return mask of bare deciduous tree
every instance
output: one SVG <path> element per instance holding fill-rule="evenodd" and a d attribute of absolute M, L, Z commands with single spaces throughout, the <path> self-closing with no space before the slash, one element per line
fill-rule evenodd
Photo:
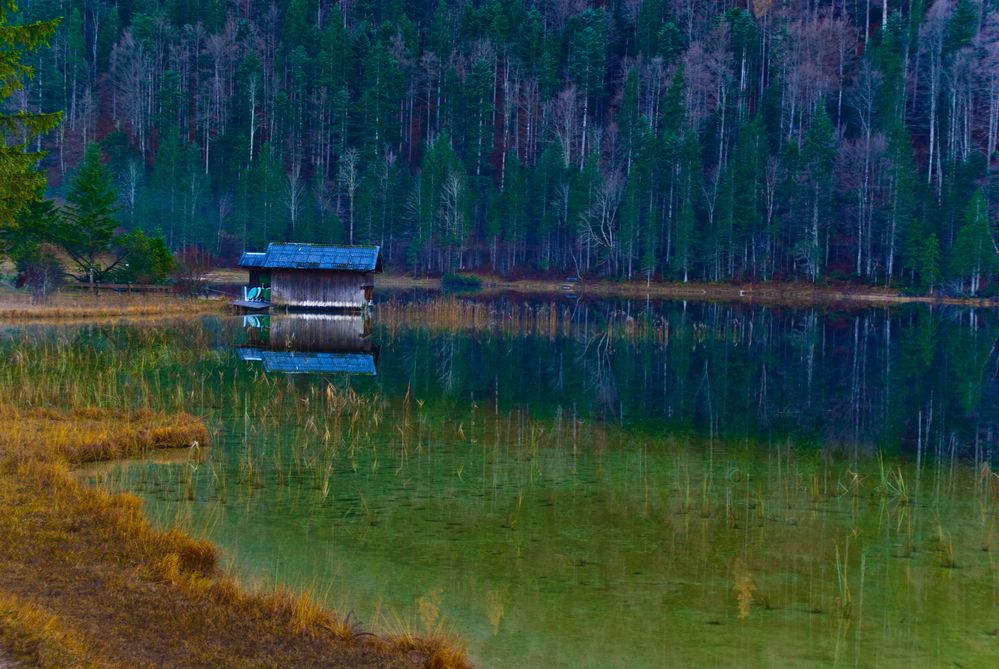
<path fill-rule="evenodd" d="M 125 168 L 117 178 L 121 186 L 121 192 L 124 199 L 128 213 L 130 223 L 134 223 L 134 214 L 139 186 L 143 176 L 143 169 L 138 159 L 133 158 L 128 161 Z"/>
<path fill-rule="evenodd" d="M 350 244 L 354 244 L 354 229 L 355 197 L 360 178 L 358 167 L 359 159 L 359 152 L 354 148 L 349 148 L 340 157 L 338 169 L 338 184 L 347 194 L 349 206 L 349 228 L 348 239 Z"/>
<path fill-rule="evenodd" d="M 294 235 L 297 228 L 297 224 L 301 214 L 301 208 L 305 193 L 305 184 L 301 174 L 301 165 L 296 163 L 286 175 L 285 196 L 285 204 L 288 211 L 292 234 Z"/>
<path fill-rule="evenodd" d="M 579 237 L 583 246 L 587 248 L 595 247 L 598 251 L 602 251 L 602 257 L 598 259 L 600 264 L 609 264 L 611 271 L 616 271 L 619 252 L 618 243 L 618 212 L 625 179 L 621 171 L 615 171 L 602 177 L 600 184 L 593 190 L 587 207 L 580 215 Z"/>

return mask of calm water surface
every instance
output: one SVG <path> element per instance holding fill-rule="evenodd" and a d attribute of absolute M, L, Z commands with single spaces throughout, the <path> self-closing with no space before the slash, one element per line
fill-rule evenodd
<path fill-rule="evenodd" d="M 155 336 L 120 327 L 88 326 L 75 331 L 8 332 L 5 346 L 84 351 L 124 389 L 118 400 L 185 407 L 205 417 L 218 435 L 204 462 L 124 463 L 87 472 L 94 483 L 141 494 L 158 523 L 180 524 L 217 542 L 246 582 L 306 589 L 375 630 L 458 633 L 482 667 L 896 666 L 987 667 L 999 664 L 999 568 L 996 564 L 999 424 L 998 327 L 993 313 L 905 309 L 848 312 L 684 304 L 530 303 L 498 299 L 464 306 L 449 302 L 421 311 L 406 303 L 383 304 L 372 320 L 275 316 L 268 320 L 213 318 L 158 326 Z"/>

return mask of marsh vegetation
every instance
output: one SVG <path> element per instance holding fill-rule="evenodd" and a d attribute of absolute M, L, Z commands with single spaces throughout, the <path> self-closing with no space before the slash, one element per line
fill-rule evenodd
<path fill-rule="evenodd" d="M 996 474 L 996 325 L 988 313 L 915 308 L 842 312 L 684 304 L 566 303 L 449 299 L 381 303 L 369 331 L 377 351 L 377 376 L 275 374 L 240 359 L 234 348 L 246 338 L 241 319 L 211 316 L 155 325 L 30 326 L 6 333 L 2 346 L 11 363 L 0 374 L 0 402 L 188 410 L 207 422 L 213 445 L 200 460 L 134 461 L 82 472 L 99 489 L 137 493 L 155 523 L 211 540 L 241 583 L 288 588 L 379 634 L 400 638 L 461 636 L 481 667 L 757 665 L 779 657 L 798 666 L 907 666 L 915 660 L 970 666 L 996 658 L 999 578 L 994 559 L 999 479 Z"/>

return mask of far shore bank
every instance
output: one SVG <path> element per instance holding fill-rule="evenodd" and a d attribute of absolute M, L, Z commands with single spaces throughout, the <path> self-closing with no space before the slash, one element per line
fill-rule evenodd
<path fill-rule="evenodd" d="M 985 307 L 999 307 L 999 298 L 946 297 L 930 295 L 907 295 L 895 289 L 851 284 L 835 284 L 829 285 L 783 282 L 735 283 L 658 282 L 597 280 L 561 281 L 550 279 L 519 279 L 511 280 L 485 275 L 469 274 L 481 280 L 481 286 L 475 293 L 512 292 L 526 294 L 548 294 L 645 299 L 740 302 L 791 305 L 845 303 L 873 305 L 887 305 L 915 303 Z M 442 290 L 440 279 L 402 275 L 384 274 L 376 276 L 376 288 Z"/>

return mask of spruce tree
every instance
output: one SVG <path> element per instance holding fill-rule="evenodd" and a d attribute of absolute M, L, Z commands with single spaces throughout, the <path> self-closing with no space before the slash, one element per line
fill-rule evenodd
<path fill-rule="evenodd" d="M 821 272 L 822 264 L 822 244 L 825 232 L 825 221 L 829 220 L 830 196 L 832 185 L 832 171 L 835 155 L 834 133 L 832 124 L 826 112 L 824 104 L 820 102 L 813 117 L 805 139 L 802 155 L 804 162 L 805 177 L 809 192 L 807 210 L 803 212 L 804 233 L 800 248 L 804 249 L 810 278 L 815 282 Z"/>
<path fill-rule="evenodd" d="M 990 228 L 987 202 L 981 190 L 977 190 L 964 210 L 964 222 L 957 234 L 951 253 L 951 272 L 953 276 L 960 279 L 963 288 L 966 280 L 971 296 L 977 295 L 984 283 L 988 282 L 999 270 L 999 253 Z"/>
<path fill-rule="evenodd" d="M 687 282 L 695 258 L 694 239 L 696 224 L 694 211 L 689 200 L 684 202 L 677 220 L 675 247 L 675 251 L 672 261 L 674 271 L 682 272 L 683 281 Z"/>
<path fill-rule="evenodd" d="M 939 281 L 941 276 L 940 267 L 940 252 L 938 239 L 935 233 L 931 233 L 926 239 L 922 246 L 922 250 L 920 258 L 920 267 L 919 271 L 920 285 L 924 292 L 930 293 Z"/>
<path fill-rule="evenodd" d="M 110 252 L 115 228 L 118 224 L 116 214 L 119 208 L 116 204 L 117 194 L 112 184 L 110 176 L 102 161 L 99 147 L 91 142 L 87 148 L 82 162 L 71 182 L 58 239 L 80 272 L 76 277 L 79 281 L 101 281 L 106 274 L 121 262 L 121 257 L 109 260 L 105 257 Z"/>

